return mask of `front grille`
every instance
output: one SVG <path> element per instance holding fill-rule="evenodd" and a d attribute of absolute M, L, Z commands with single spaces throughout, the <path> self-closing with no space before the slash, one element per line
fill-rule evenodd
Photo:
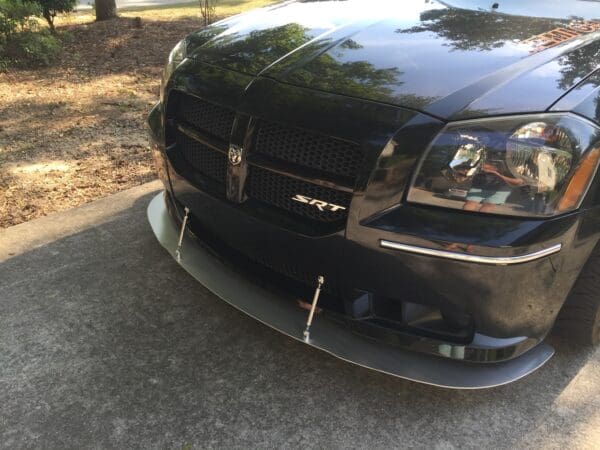
<path fill-rule="evenodd" d="M 333 138 L 295 128 L 286 127 L 273 122 L 263 122 L 258 131 L 253 152 L 273 158 L 280 161 L 292 163 L 296 165 L 319 171 L 336 178 L 338 177 L 353 184 L 355 180 L 364 156 L 361 148 L 357 145 Z"/>
<path fill-rule="evenodd" d="M 188 136 L 179 130 L 176 131 L 176 144 L 177 152 L 184 162 L 189 167 L 180 167 L 184 173 L 189 171 L 190 169 L 220 184 L 225 184 L 227 169 L 227 158 L 225 154 L 211 148 Z"/>
<path fill-rule="evenodd" d="M 359 145 L 336 138 L 259 119 L 251 129 L 251 146 L 246 148 L 248 169 L 244 190 L 248 211 L 268 221 L 276 221 L 279 225 L 307 234 L 320 234 L 338 231 L 344 227 L 355 184 L 364 158 L 363 149 Z M 223 198 L 227 192 L 228 152 L 236 111 L 178 91 L 172 91 L 169 96 L 167 108 L 167 145 L 173 147 L 169 154 L 176 172 L 198 188 Z M 318 203 L 312 205 L 291 200 L 298 195 L 313 199 Z"/>
<path fill-rule="evenodd" d="M 251 167 L 246 186 L 246 192 L 249 197 L 297 216 L 322 223 L 330 223 L 343 222 L 346 218 L 352 195 L 351 193 L 328 188 L 285 176 L 259 167 Z M 347 208 L 335 211 L 327 210 L 321 210 L 315 206 L 292 200 L 297 194 Z"/>
<path fill-rule="evenodd" d="M 235 116 L 235 111 L 203 100 L 179 91 L 172 91 L 169 95 L 167 110 L 166 144 L 174 147 L 169 153 L 169 157 L 177 173 L 199 188 L 220 196 L 225 196 L 227 169 L 227 158 L 226 154 Z"/>
<path fill-rule="evenodd" d="M 176 103 L 175 120 L 180 123 L 186 124 L 202 132 L 227 142 L 229 142 L 231 132 L 235 116 L 235 111 L 217 105 L 186 94 L 176 92 L 174 100 Z"/>

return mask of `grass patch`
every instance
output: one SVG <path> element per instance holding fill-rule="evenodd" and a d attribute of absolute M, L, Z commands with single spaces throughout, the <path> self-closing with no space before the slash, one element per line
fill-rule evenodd
<path fill-rule="evenodd" d="M 176 20 L 184 18 L 200 18 L 200 10 L 197 2 L 186 2 L 181 4 L 171 5 L 123 8 L 119 10 L 120 17 L 139 17 L 156 21 L 165 21 Z M 279 2 L 276 0 L 219 0 L 215 10 L 215 16 L 219 19 L 244 12 L 253 9 L 268 6 Z M 70 25 L 87 23 L 95 20 L 94 10 L 80 10 L 72 13 L 60 16 L 56 20 L 57 25 Z"/>

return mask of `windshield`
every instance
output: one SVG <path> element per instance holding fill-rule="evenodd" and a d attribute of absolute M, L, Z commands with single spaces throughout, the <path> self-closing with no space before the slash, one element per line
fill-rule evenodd
<path fill-rule="evenodd" d="M 440 3 L 457 8 L 484 11 L 495 11 L 501 13 L 513 15 L 563 19 L 573 18 L 591 19 L 600 19 L 600 0 L 495 0 L 440 0 Z"/>

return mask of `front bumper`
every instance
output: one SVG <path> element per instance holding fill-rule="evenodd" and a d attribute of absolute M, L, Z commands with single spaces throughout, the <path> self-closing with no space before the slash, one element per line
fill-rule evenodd
<path fill-rule="evenodd" d="M 180 258 L 175 257 L 180 228 L 176 218 L 171 216 L 170 211 L 174 211 L 173 207 L 167 209 L 167 202 L 171 202 L 169 194 L 161 193 L 154 198 L 148 208 L 148 217 L 153 230 L 159 241 L 187 272 L 215 294 L 241 311 L 282 333 L 346 361 L 398 377 L 441 387 L 461 389 L 476 389 L 493 387 L 516 381 L 542 366 L 553 354 L 552 347 L 543 342 L 518 357 L 499 363 L 468 363 L 411 351 L 360 337 L 338 322 L 329 318 L 327 314 L 319 315 L 313 323 L 311 330 L 311 339 L 306 343 L 302 336 L 308 313 L 299 308 L 291 296 L 262 287 L 252 282 L 233 268 L 229 267 L 207 249 L 190 233 L 185 233 Z M 439 348 L 440 354 L 452 352 L 453 348 Z M 440 346 L 449 346 L 441 342 Z"/>

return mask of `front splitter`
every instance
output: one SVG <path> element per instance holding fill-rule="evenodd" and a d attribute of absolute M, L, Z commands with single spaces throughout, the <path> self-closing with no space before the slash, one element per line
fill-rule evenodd
<path fill-rule="evenodd" d="M 343 360 L 364 367 L 409 380 L 447 388 L 462 389 L 480 389 L 498 386 L 518 380 L 542 366 L 554 353 L 553 348 L 544 342 L 518 357 L 507 362 L 480 364 L 463 362 L 409 351 L 363 338 L 353 333 L 338 323 L 319 317 L 312 323 L 310 340 L 306 342 L 302 337 L 307 317 L 305 310 L 299 308 L 293 299 L 258 286 L 238 272 L 229 267 L 200 245 L 195 237 L 186 233 L 183 239 L 180 257 L 176 257 L 180 229 L 168 213 L 164 192 L 157 195 L 151 202 L 147 210 L 149 222 L 158 240 L 184 269 L 204 286 L 226 302 L 255 319 L 288 336 Z"/>

